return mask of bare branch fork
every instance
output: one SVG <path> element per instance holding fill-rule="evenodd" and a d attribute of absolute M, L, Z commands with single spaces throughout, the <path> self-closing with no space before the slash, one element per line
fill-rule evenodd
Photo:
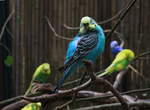
<path fill-rule="evenodd" d="M 0 33 L 0 41 L 1 41 L 2 38 L 4 33 L 5 29 L 7 29 L 7 25 L 9 21 L 10 21 L 12 17 L 15 12 L 14 8 L 11 13 L 10 13 L 3 26 Z M 0 43 L 0 47 L 1 45 L 10 55 L 11 53 L 8 47 L 5 45 L 1 43 Z"/>
<path fill-rule="evenodd" d="M 49 19 L 46 15 L 45 18 L 47 22 L 49 27 L 57 38 L 70 41 L 74 39 L 72 38 L 68 38 L 64 36 L 60 35 L 56 32 Z M 120 33 L 114 30 L 114 32 L 117 36 L 121 42 L 120 46 L 123 47 L 125 42 L 124 41 L 124 36 Z M 106 33 L 109 33 L 113 31 L 109 29 L 107 29 L 103 31 Z"/>
<path fill-rule="evenodd" d="M 124 7 L 117 13 L 117 14 L 110 18 L 106 20 L 99 22 L 97 23 L 100 25 L 108 23 L 119 18 L 121 14 L 125 11 L 128 5 Z M 77 30 L 81 27 L 77 27 L 69 26 L 66 24 L 62 25 L 67 29 L 72 30 Z"/>
<path fill-rule="evenodd" d="M 89 81 L 85 83 L 78 87 L 76 87 L 72 89 L 61 91 L 60 90 L 58 94 L 46 94 L 46 93 L 40 96 L 33 96 L 30 98 L 28 97 L 27 99 L 31 101 L 21 100 L 20 101 L 21 97 L 20 95 L 18 98 L 17 100 L 17 98 L 13 98 L 11 103 L 8 103 L 10 101 L 7 101 L 7 102 L 7 104 L 4 103 L 1 103 L 0 101 L 0 108 L 2 108 L 1 104 L 5 105 L 7 105 L 6 107 L 5 107 L 1 110 L 14 110 L 22 108 L 24 106 L 29 103 L 33 101 L 34 102 L 42 101 L 42 102 L 47 100 L 52 101 L 63 100 L 64 98 L 69 96 L 71 99 L 72 95 L 73 97 L 74 91 L 79 91 L 77 97 L 78 99 L 76 101 L 93 100 L 98 99 L 102 99 L 104 102 L 104 99 L 106 99 L 108 100 L 106 101 L 111 101 L 109 100 L 107 99 L 109 98 L 113 97 L 113 95 L 109 93 L 110 94 L 106 93 L 102 93 L 90 91 L 84 91 L 82 90 L 89 86 L 90 86 L 91 81 Z M 134 90 L 122 93 L 120 94 L 122 95 L 136 93 L 142 93 L 148 91 L 150 91 L 150 88 L 145 88 L 147 89 Z M 117 75 L 121 74 L 120 76 L 122 77 L 117 78 L 116 79 L 115 82 L 119 82 L 121 81 L 116 81 L 117 80 L 121 80 L 123 79 L 121 78 L 126 74 L 122 72 Z M 83 98 L 83 97 L 87 97 L 88 98 Z M 126 99 L 126 97 L 122 97 Z M 116 83 L 114 83 L 114 84 L 115 85 Z"/>
<path fill-rule="evenodd" d="M 112 28 L 110 33 L 108 34 L 107 39 L 108 40 L 115 30 L 126 15 L 134 4 L 135 4 L 136 0 L 130 0 L 128 4 L 126 5 L 128 6 L 126 6 L 121 10 L 114 16 L 111 18 L 107 20 L 105 20 L 101 22 L 97 23 L 100 24 L 104 24 L 116 19 L 118 19 L 118 20 L 114 26 Z M 65 23 L 64 26 L 66 29 L 75 30 L 79 29 L 79 27 L 75 27 L 67 26 Z"/>
<path fill-rule="evenodd" d="M 130 9 L 131 9 L 134 4 L 135 4 L 136 0 L 133 0 L 129 1 L 129 2 L 126 8 L 126 9 L 122 14 L 121 16 L 120 14 L 120 17 L 116 24 L 112 27 L 111 31 L 107 36 L 107 40 L 111 38 L 110 37 L 113 33 L 117 27 L 126 15 Z"/>
<path fill-rule="evenodd" d="M 57 34 L 50 21 L 48 17 L 46 15 L 45 18 L 50 28 L 53 32 L 56 37 L 64 40 L 73 40 L 70 38 L 68 38 Z"/>
<path fill-rule="evenodd" d="M 72 94 L 88 87 L 92 84 L 95 83 L 100 84 L 104 84 L 108 89 L 109 90 L 114 94 L 123 106 L 123 109 L 126 110 L 128 109 L 128 106 L 124 99 L 122 97 L 117 90 L 113 88 L 113 87 L 107 80 L 100 78 L 96 77 L 96 75 L 94 75 L 91 62 L 85 62 L 84 60 L 84 62 L 86 66 L 91 79 L 92 80 L 90 80 L 83 84 L 79 86 L 69 90 L 67 90 L 63 92 L 61 92 L 57 94 L 52 94 L 49 96 L 49 100 L 58 100 L 58 99 L 63 97 L 69 94 Z M 43 95 L 42 97 L 42 101 L 40 96 L 39 95 L 37 99 L 37 97 L 35 98 L 22 97 L 23 99 L 28 101 L 35 102 L 39 102 L 37 101 L 43 102 Z M 47 97 L 48 96 L 44 97 L 47 98 Z"/>
<path fill-rule="evenodd" d="M 1 30 L 0 37 L 0 41 L 1 41 L 3 34 L 5 30 L 7 24 L 10 20 L 15 12 L 14 8 L 11 13 L 10 13 L 3 26 Z"/>
<path fill-rule="evenodd" d="M 49 19 L 46 15 L 45 18 L 47 22 L 49 27 L 57 38 L 65 40 L 69 40 L 69 41 L 74 39 L 72 38 L 68 38 L 64 36 L 60 35 L 56 32 Z M 122 34 L 116 31 L 114 31 L 114 32 L 117 36 L 121 42 L 121 47 L 123 47 L 124 43 L 124 38 Z M 112 31 L 109 29 L 104 30 L 105 33 L 108 33 Z"/>

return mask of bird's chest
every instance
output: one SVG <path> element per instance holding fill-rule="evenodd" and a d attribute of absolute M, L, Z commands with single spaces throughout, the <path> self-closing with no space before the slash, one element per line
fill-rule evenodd
<path fill-rule="evenodd" d="M 35 81 L 37 81 L 41 83 L 42 83 L 46 82 L 49 75 L 44 73 L 40 73 L 40 75 L 39 73 L 35 79 Z"/>
<path fill-rule="evenodd" d="M 128 60 L 125 60 L 121 61 L 121 62 L 116 64 L 116 68 L 118 72 L 119 71 L 125 69 L 126 69 L 127 65 L 129 64 Z"/>

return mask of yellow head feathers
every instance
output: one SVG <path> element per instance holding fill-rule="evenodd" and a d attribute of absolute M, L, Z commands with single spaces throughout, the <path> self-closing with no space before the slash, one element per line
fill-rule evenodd
<path fill-rule="evenodd" d="M 86 16 L 82 18 L 81 21 L 82 24 L 90 24 L 91 22 L 91 18 L 87 16 Z"/>
<path fill-rule="evenodd" d="M 80 24 L 80 31 L 78 32 L 83 33 L 84 33 L 88 31 L 96 29 L 96 22 L 90 17 L 86 16 L 82 18 Z"/>
<path fill-rule="evenodd" d="M 42 64 L 42 69 L 45 73 L 49 74 L 51 72 L 50 65 L 51 64 L 45 63 Z"/>

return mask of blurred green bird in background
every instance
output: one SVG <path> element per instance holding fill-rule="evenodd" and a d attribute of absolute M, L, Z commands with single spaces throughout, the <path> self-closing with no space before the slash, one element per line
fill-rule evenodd
<path fill-rule="evenodd" d="M 131 62 L 132 62 L 135 57 L 135 55 L 133 51 L 129 49 L 124 49 L 118 53 L 113 61 L 110 66 L 107 67 L 104 72 L 99 75 L 99 77 L 101 77 L 105 75 L 109 75 L 113 73 L 114 72 L 122 71 L 122 70 L 126 69 Z"/>
<path fill-rule="evenodd" d="M 47 82 L 48 78 L 49 77 L 51 73 L 50 64 L 46 63 L 42 63 L 44 64 L 39 65 L 35 71 L 32 77 L 31 83 L 30 83 L 29 87 L 25 93 L 25 96 L 31 94 L 32 93 L 33 85 L 34 82 L 41 83 L 43 84 Z M 28 104 L 23 108 L 20 110 L 40 110 L 41 109 L 41 105 L 43 105 L 39 102 L 37 103 L 32 103 Z"/>

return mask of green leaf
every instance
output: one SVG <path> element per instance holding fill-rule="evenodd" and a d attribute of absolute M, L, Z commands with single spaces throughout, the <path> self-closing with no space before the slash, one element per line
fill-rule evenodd
<path fill-rule="evenodd" d="M 4 61 L 5 65 L 7 66 L 11 66 L 13 64 L 13 60 L 14 60 L 12 56 L 7 56 L 5 60 Z"/>

